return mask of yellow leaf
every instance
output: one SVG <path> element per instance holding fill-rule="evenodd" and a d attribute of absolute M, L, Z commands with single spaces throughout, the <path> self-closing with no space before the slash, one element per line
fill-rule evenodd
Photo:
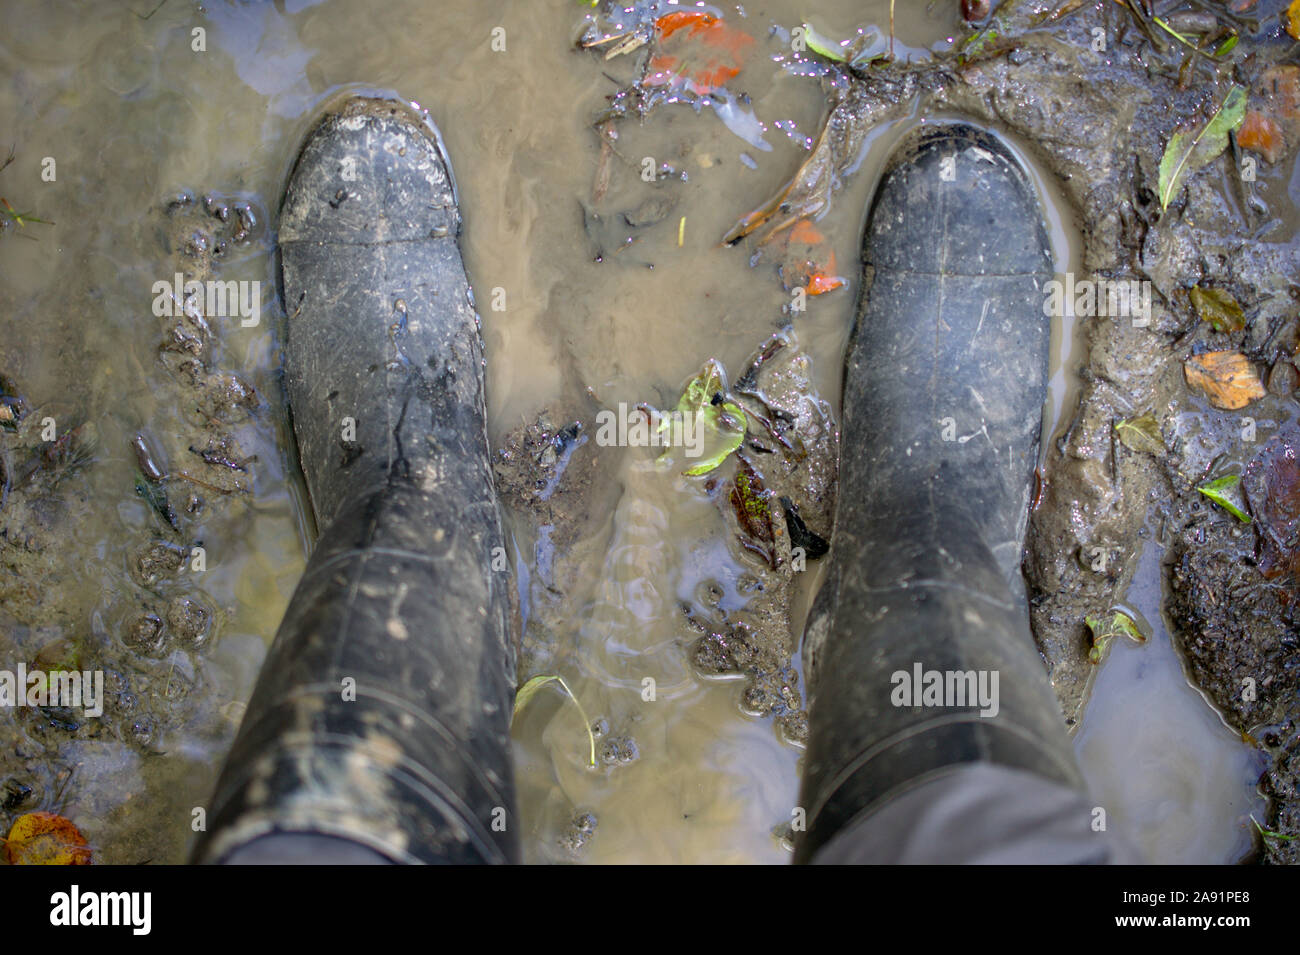
<path fill-rule="evenodd" d="M 1293 0 L 1288 8 L 1286 15 L 1286 31 L 1295 39 L 1300 39 L 1300 0 Z"/>
<path fill-rule="evenodd" d="M 10 865 L 90 865 L 92 851 L 83 836 L 72 822 L 54 813 L 38 811 L 22 815 L 16 819 L 5 842 L 5 852 Z"/>

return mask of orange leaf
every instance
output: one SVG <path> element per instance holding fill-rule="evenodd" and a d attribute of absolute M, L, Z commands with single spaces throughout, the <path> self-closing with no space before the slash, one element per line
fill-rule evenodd
<path fill-rule="evenodd" d="M 844 279 L 836 275 L 837 265 L 834 249 L 821 232 L 807 219 L 798 219 L 784 234 L 784 248 L 780 270 L 786 288 L 804 287 L 809 295 L 818 295 L 835 290 L 845 284 Z"/>
<path fill-rule="evenodd" d="M 656 50 L 648 65 L 645 83 L 649 85 L 665 85 L 675 88 L 685 87 L 698 95 L 705 95 L 719 89 L 740 72 L 746 54 L 755 41 L 748 34 L 728 26 L 716 16 L 704 12 L 678 11 L 661 16 L 655 23 L 657 37 Z"/>
<path fill-rule="evenodd" d="M 801 219 L 792 228 L 789 235 L 791 243 L 804 243 L 811 246 L 818 245 L 824 241 L 824 237 L 808 219 Z"/>
<path fill-rule="evenodd" d="M 836 275 L 818 272 L 810 276 L 807 287 L 808 295 L 818 295 L 838 289 L 844 285 L 844 279 Z M 833 273 L 835 269 L 835 259 L 832 253 L 828 269 Z"/>
<path fill-rule="evenodd" d="M 13 865 L 91 865 L 91 850 L 86 840 L 72 822 L 54 813 L 39 811 L 25 814 L 16 819 L 5 842 L 5 851 L 8 862 Z"/>
<path fill-rule="evenodd" d="M 1258 110 L 1249 110 L 1237 134 L 1238 143 L 1242 148 L 1249 149 L 1259 153 L 1271 164 L 1276 162 L 1284 153 L 1286 148 L 1281 129 L 1276 122 Z"/>
<path fill-rule="evenodd" d="M 1237 352 L 1215 351 L 1189 357 L 1183 365 L 1187 383 L 1204 391 L 1210 402 L 1216 407 L 1227 410 L 1237 410 L 1264 396 L 1266 392 L 1254 368 L 1245 356 Z"/>
<path fill-rule="evenodd" d="M 1286 31 L 1295 39 L 1300 39 L 1300 0 L 1292 0 L 1286 12 Z"/>

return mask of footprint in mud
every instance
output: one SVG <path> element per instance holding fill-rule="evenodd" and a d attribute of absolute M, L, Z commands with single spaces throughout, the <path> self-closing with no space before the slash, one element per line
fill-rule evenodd
<path fill-rule="evenodd" d="M 189 428 L 162 441 L 142 429 L 124 449 L 100 447 L 92 422 L 48 433 L 49 418 L 29 405 L 12 381 L 0 379 L 5 500 L 0 512 L 0 598 L 5 606 L 5 655 L 37 669 L 103 672 L 102 715 L 90 719 L 83 708 L 56 706 L 6 708 L 0 718 L 16 744 L 0 752 L 0 777 L 5 779 L 7 813 L 68 804 L 104 806 L 104 815 L 144 789 L 134 769 L 138 757 L 158 753 L 174 730 L 217 705 L 201 694 L 203 655 L 221 633 L 222 609 L 194 582 L 207 565 L 203 543 L 230 519 L 232 499 L 247 500 L 253 492 L 253 461 L 241 451 L 237 429 L 269 426 L 256 420 L 262 400 L 241 377 L 221 369 L 221 334 L 203 289 L 216 278 L 222 258 L 261 234 L 263 212 L 249 201 L 210 195 L 201 201 L 186 193 L 170 200 L 158 218 L 159 238 L 173 257 L 164 271 L 181 279 L 155 298 L 153 314 L 162 320 L 156 367 L 145 370 L 157 400 L 180 408 Z M 107 453 L 135 462 L 135 486 L 122 492 L 147 504 L 146 537 L 119 542 L 120 567 L 100 589 L 81 580 L 82 568 L 68 566 L 67 555 L 77 553 L 95 484 L 96 461 Z M 159 856 L 174 852 L 179 825 L 152 832 Z M 235 725 L 222 718 L 227 734 Z"/>

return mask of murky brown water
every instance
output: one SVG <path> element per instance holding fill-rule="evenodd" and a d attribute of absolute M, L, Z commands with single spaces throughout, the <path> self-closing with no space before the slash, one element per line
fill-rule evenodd
<path fill-rule="evenodd" d="M 211 3 L 200 13 L 191 5 L 140 0 L 100 5 L 6 2 L 0 46 L 0 118 L 17 160 L 0 175 L 0 193 L 57 225 L 0 241 L 1 368 L 36 402 L 99 425 L 99 465 L 86 473 L 93 512 L 67 562 L 108 608 L 122 573 L 122 542 L 147 526 L 146 506 L 133 496 L 129 438 L 142 426 L 164 434 L 185 428 L 182 412 L 159 400 L 158 324 L 150 312 L 152 283 L 173 272 L 158 238 L 160 201 L 181 188 L 245 194 L 273 215 L 287 168 L 318 103 L 344 88 L 392 90 L 430 110 L 448 145 L 461 190 L 466 260 L 484 317 L 493 439 L 557 398 L 590 389 L 604 406 L 649 401 L 664 406 L 707 357 L 735 369 L 784 318 L 787 298 L 768 263 L 751 269 L 745 247 L 721 248 L 719 238 L 738 217 L 775 192 L 802 160 L 825 112 L 817 81 L 784 74 L 771 61 L 781 49 L 768 28 L 798 24 L 808 9 L 786 0 L 724 8 L 760 42 L 732 89 L 746 91 L 761 139 L 743 139 L 710 110 L 662 107 L 621 143 L 606 202 L 633 208 L 647 195 L 636 166 L 643 155 L 674 163 L 688 175 L 672 186 L 673 213 L 634 245 L 597 263 L 582 221 L 600 150 L 591 119 L 614 88 L 598 58 L 573 48 L 583 7 L 567 0 L 460 4 L 331 2 Z M 585 769 L 586 737 L 575 708 L 538 701 L 516 723 L 516 752 L 527 856 L 534 861 L 569 859 L 556 841 L 576 810 L 595 813 L 598 827 L 582 858 L 599 862 L 784 862 L 789 855 L 776 834 L 796 801 L 798 750 L 737 708 L 738 684 L 695 677 L 670 625 L 677 606 L 705 577 L 725 581 L 737 568 L 721 542 L 721 521 L 706 500 L 630 453 L 620 467 L 623 494 L 597 539 L 608 542 L 587 617 L 571 633 L 581 672 L 564 673 L 589 714 L 635 743 L 635 758 Z M 183 857 L 192 807 L 203 805 L 261 659 L 301 569 L 307 539 L 300 487 L 283 452 L 284 421 L 276 379 L 276 313 L 257 328 L 221 327 L 226 367 L 246 374 L 267 404 L 240 437 L 259 460 L 255 492 L 208 527 L 209 569 L 198 585 L 225 618 L 197 688 L 212 702 L 146 759 L 123 744 L 102 744 L 55 808 L 75 818 L 107 861 L 177 861 Z M 851 267 L 876 169 L 912 120 L 871 133 L 859 167 L 820 226 L 832 240 L 850 287 L 813 299 L 797 324 L 823 396 L 835 405 L 857 280 Z M 917 56 L 951 45 L 957 4 L 899 4 L 898 52 Z M 825 35 L 846 36 L 859 25 L 887 26 L 887 1 L 818 3 L 813 23 Z M 1072 397 L 1074 326 L 1068 322 L 1056 334 L 1048 433 L 1055 433 Z M 1037 175 L 1049 211 L 1059 271 L 1078 270 L 1077 236 L 1053 185 Z M 222 265 L 221 278 L 274 281 L 269 235 Z M 1237 809 L 1199 796 L 1197 825 L 1218 826 Z M 57 159 L 57 181 L 41 181 L 41 160 Z M 486 308 L 495 288 L 505 290 L 505 311 Z M 640 699 L 646 676 L 656 680 L 655 702 Z M 194 28 L 206 29 L 206 51 L 194 51 Z M 504 50 L 493 50 L 493 29 L 504 29 Z M 1111 765 L 1116 779 L 1144 768 Z"/>

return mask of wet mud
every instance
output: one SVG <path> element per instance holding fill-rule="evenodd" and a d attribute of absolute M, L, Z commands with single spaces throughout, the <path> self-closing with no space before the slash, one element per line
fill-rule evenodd
<path fill-rule="evenodd" d="M 1071 277 L 1080 287 L 1147 286 L 1151 303 L 1142 313 L 1107 314 L 1105 298 L 1083 302 L 1084 350 L 1076 408 L 1048 443 L 1033 503 L 1024 564 L 1034 631 L 1069 727 L 1080 720 L 1099 661 L 1086 620 L 1116 610 L 1131 583 L 1141 550 L 1151 539 L 1170 547 L 1164 570 L 1171 601 L 1166 611 L 1188 674 L 1248 744 L 1264 749 L 1273 763 L 1260 782 L 1271 809 L 1257 841 L 1261 861 L 1291 862 L 1297 815 L 1297 652 L 1294 613 L 1294 511 L 1279 534 L 1258 518 L 1252 528 L 1211 504 L 1196 488 L 1235 460 L 1243 467 L 1269 429 L 1295 420 L 1296 285 L 1300 257 L 1285 210 L 1275 214 L 1260 196 L 1253 170 L 1275 190 L 1288 146 L 1271 141 L 1251 159 L 1233 136 L 1224 156 L 1162 196 L 1161 158 L 1174 135 L 1207 119 L 1235 84 L 1250 91 L 1250 106 L 1280 113 L 1280 127 L 1295 140 L 1290 41 L 1276 29 L 1244 30 L 1234 59 L 1192 58 L 1111 5 L 1004 2 L 954 54 L 907 64 L 875 63 L 858 70 L 833 69 L 821 79 L 829 113 L 810 155 L 781 191 L 722 236 L 727 244 L 748 240 L 765 252 L 770 237 L 828 209 L 844 179 L 852 175 L 868 131 L 911 114 L 963 114 L 1004 133 L 1057 177 L 1082 232 L 1084 274 Z M 791 655 L 780 626 L 756 628 L 688 612 L 689 625 L 703 634 L 693 651 L 700 673 L 746 672 L 750 681 L 743 700 L 759 713 L 775 712 L 788 739 L 802 741 L 793 676 L 780 663 Z M 1208 351 L 1238 351 L 1273 393 L 1267 410 L 1216 407 L 1188 383 L 1184 362 Z M 752 526 L 743 504 L 733 510 L 733 536 L 756 554 L 764 587 L 749 614 L 788 620 L 782 575 L 787 535 Z M 1219 330 L 1202 319 L 1194 290 L 1220 289 L 1245 309 L 1239 329 Z M 646 112 L 665 97 L 657 88 L 646 98 L 616 93 L 609 116 Z M 635 23 L 585 33 L 581 43 L 638 42 Z M 729 488 L 771 486 L 741 453 Z M 1133 421 L 1153 422 L 1146 442 L 1122 439 Z M 1279 548 L 1271 571 L 1260 553 Z M 809 522 L 824 527 L 824 510 Z"/>
<path fill-rule="evenodd" d="M 4 378 L 4 501 L 0 513 L 0 605 L 4 606 L 0 656 L 46 673 L 103 671 L 102 714 L 90 718 L 82 706 L 5 707 L 0 717 L 9 744 L 0 749 L 5 811 L 15 817 L 34 808 L 87 811 L 96 862 L 136 863 L 174 859 L 184 851 L 185 830 L 130 811 L 132 799 L 148 802 L 193 769 L 185 758 L 167 758 L 178 728 L 227 746 L 242 713 L 243 699 L 210 679 L 204 657 L 220 635 L 227 610 L 202 586 L 208 558 L 205 540 L 246 518 L 258 463 L 240 444 L 249 429 L 266 428 L 266 408 L 257 390 L 239 375 L 224 369 L 221 336 L 206 317 L 201 284 L 218 277 L 222 257 L 257 238 L 265 213 L 246 199 L 184 193 L 162 200 L 149 214 L 156 227 L 156 254 L 180 283 L 157 293 L 153 309 L 159 332 L 154 376 L 159 399 L 179 409 L 185 428 L 157 432 L 141 427 L 122 448 L 105 448 L 89 408 L 67 415 Z M 87 584 L 88 568 L 71 561 L 93 516 L 96 490 L 88 475 L 113 457 L 130 459 L 134 473 L 133 495 L 146 509 L 137 534 L 117 541 L 116 573 L 102 590 Z"/>
<path fill-rule="evenodd" d="M 1150 317 L 1085 315 L 1077 404 L 1045 445 L 1024 563 L 1035 634 L 1068 725 L 1080 720 L 1096 670 L 1086 620 L 1121 604 L 1144 546 L 1165 547 L 1166 622 L 1189 677 L 1231 727 L 1270 761 L 1260 787 L 1271 802 L 1256 844 L 1259 861 L 1295 863 L 1300 823 L 1300 706 L 1297 650 L 1294 479 L 1298 259 L 1288 185 L 1300 137 L 1294 44 L 1277 26 L 1278 2 L 1261 2 L 1230 57 L 1191 57 L 1172 39 L 1151 34 L 1116 4 L 1008 0 L 956 37 L 951 50 L 848 68 L 805 55 L 777 59 L 823 93 L 826 118 L 777 194 L 751 196 L 753 211 L 710 239 L 752 259 L 754 280 L 817 296 L 856 280 L 857 264 L 828 258 L 815 228 L 853 181 L 872 133 L 913 116 L 964 114 L 1004 135 L 1056 177 L 1083 237 L 1083 282 L 1150 282 Z M 228 583 L 206 585 L 194 571 L 195 547 L 236 537 L 256 519 L 258 481 L 283 480 L 282 463 L 256 454 L 285 434 L 272 373 L 250 382 L 214 327 L 181 296 L 171 316 L 157 316 L 157 351 L 130 374 L 151 383 L 180 424 L 140 417 L 124 434 L 103 435 L 88 387 L 61 395 L 19 347 L 1 347 L 0 657 L 34 666 L 102 668 L 107 676 L 102 721 L 52 707 L 3 711 L 0 771 L 5 822 L 34 808 L 77 813 L 102 862 L 182 859 L 189 818 L 160 823 L 149 807 L 172 806 L 169 789 L 204 790 L 237 726 L 248 687 L 206 665 L 237 610 Z M 561 375 L 582 380 L 578 392 L 542 402 L 497 442 L 496 481 L 513 530 L 522 682 L 541 674 L 612 668 L 617 655 L 589 658 L 573 630 L 620 635 L 641 621 L 641 597 L 668 608 L 663 694 L 734 682 L 733 708 L 794 749 L 806 734 L 798 633 L 821 555 L 834 544 L 838 409 L 810 366 L 818 328 L 785 297 L 717 396 L 745 412 L 744 442 L 712 473 L 687 478 L 646 449 L 601 447 L 597 416 L 615 403 L 604 388 L 636 379 L 594 358 L 563 357 Z M 590 77 L 614 74 L 620 93 L 586 86 L 594 141 L 586 192 L 570 211 L 587 243 L 579 254 L 603 267 L 646 273 L 698 225 L 680 187 L 719 160 L 698 152 L 639 147 L 663 132 L 642 122 L 655 110 L 713 110 L 762 159 L 743 96 L 670 79 L 633 89 L 655 51 L 654 4 L 640 3 L 629 23 L 587 20 L 572 35 Z M 220 279 L 227 259 L 268 240 L 266 209 L 230 185 L 231 194 L 185 193 L 161 199 L 143 215 L 157 236 L 150 274 Z M 555 770 L 583 800 L 558 805 L 549 859 L 583 859 L 615 832 L 587 805 L 666 746 L 667 733 L 626 706 L 598 698 L 591 711 L 600 769 Z M 1202 126 L 1234 83 L 1249 91 L 1248 108 L 1276 120 L 1193 173 L 1162 204 L 1160 158 L 1178 130 Z M 78 555 L 107 459 L 131 461 L 132 482 L 112 492 L 131 506 L 130 533 L 97 556 L 113 571 L 88 583 Z M 1214 352 L 1240 353 L 1268 393 L 1235 409 L 1220 408 L 1187 381 L 1186 360 Z M 711 566 L 680 575 L 691 591 L 643 595 L 637 583 L 677 568 L 664 543 L 693 521 L 724 545 Z M 1241 326 L 1220 331 L 1202 319 L 1191 289 L 1220 288 L 1242 307 Z M 1224 475 L 1240 475 L 1244 522 L 1197 490 Z M 71 316 L 60 316 L 66 368 L 92 364 Z M 1150 415 L 1147 442 L 1124 441 L 1118 425 Z M 683 381 L 639 398 L 672 407 Z M 125 93 L 139 86 L 116 59 L 108 72 Z M 534 199 L 508 184 L 511 217 Z M 639 677 L 642 671 L 596 674 L 611 686 Z M 696 346 L 674 368 L 717 357 Z M 649 180 L 641 178 L 640 155 L 659 155 Z M 767 811 L 777 840 L 786 806 Z M 608 35 L 629 48 L 606 60 Z M 41 434 L 46 416 L 56 419 L 56 441 Z M 596 696 L 596 676 L 578 696 Z"/>

